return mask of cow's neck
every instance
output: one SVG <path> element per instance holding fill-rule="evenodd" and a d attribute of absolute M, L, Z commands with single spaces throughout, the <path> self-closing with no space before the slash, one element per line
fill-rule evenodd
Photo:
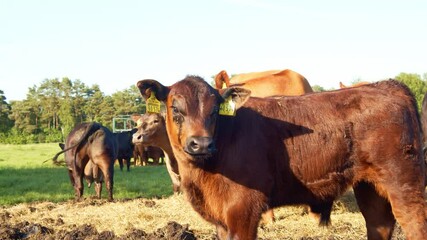
<path fill-rule="evenodd" d="M 212 196 L 219 196 L 227 202 L 227 195 L 221 194 L 221 189 L 228 189 L 229 180 L 220 174 L 212 172 L 202 168 L 200 164 L 194 164 L 187 161 L 179 161 L 179 169 L 181 180 L 181 185 L 185 192 L 193 208 L 205 219 L 215 224 L 225 225 L 220 214 L 222 211 L 222 202 L 215 198 L 210 197 Z"/>

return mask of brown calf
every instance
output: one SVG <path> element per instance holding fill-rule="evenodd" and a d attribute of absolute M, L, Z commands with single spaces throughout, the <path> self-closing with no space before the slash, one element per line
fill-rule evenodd
<path fill-rule="evenodd" d="M 427 224 L 424 194 L 424 175 L 425 165 L 421 151 L 420 125 L 415 100 L 407 87 L 393 80 L 335 91 L 310 94 L 298 97 L 249 98 L 249 90 L 234 87 L 224 90 L 221 95 L 200 77 L 190 76 L 168 88 L 153 80 L 142 80 L 136 84 L 145 98 L 153 91 L 158 99 L 164 102 L 167 110 L 166 123 L 169 139 L 178 164 L 182 187 L 193 207 L 203 218 L 216 225 L 220 239 L 255 239 L 261 213 L 269 208 L 295 204 L 305 204 L 311 206 L 321 206 L 334 200 L 352 186 L 359 206 L 365 219 L 368 239 L 389 239 L 397 219 L 408 239 L 424 239 L 427 234 Z M 226 108 L 222 104 L 231 99 L 237 110 L 236 116 L 221 116 L 218 112 Z"/>
<path fill-rule="evenodd" d="M 180 192 L 180 181 L 179 172 L 176 159 L 174 155 L 166 132 L 165 121 L 161 114 L 157 113 L 147 113 L 140 116 L 133 116 L 133 121 L 142 123 L 137 127 L 137 132 L 133 136 L 132 142 L 137 145 L 139 144 L 155 146 L 160 148 L 164 151 L 166 155 L 165 162 L 169 175 L 172 181 L 173 187 L 174 192 Z"/>

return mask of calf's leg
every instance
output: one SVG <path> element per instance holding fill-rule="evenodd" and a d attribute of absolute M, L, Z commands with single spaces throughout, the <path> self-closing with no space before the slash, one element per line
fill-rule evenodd
<path fill-rule="evenodd" d="M 108 193 L 108 200 L 111 201 L 113 200 L 113 187 L 114 163 L 110 156 L 105 155 L 101 155 L 101 156 L 96 158 L 96 162 L 103 175 L 105 179 L 105 183 Z"/>
<path fill-rule="evenodd" d="M 369 240 L 376 239 L 391 239 L 391 238 L 395 223 L 395 219 L 392 212 L 390 203 L 386 199 L 379 195 L 372 184 L 365 182 L 361 182 L 354 186 L 354 191 L 357 203 L 364 218 L 366 223 L 367 232 L 367 236 Z"/>

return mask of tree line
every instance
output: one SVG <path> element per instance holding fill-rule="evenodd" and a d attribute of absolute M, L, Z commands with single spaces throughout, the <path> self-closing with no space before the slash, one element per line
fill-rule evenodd
<path fill-rule="evenodd" d="M 76 124 L 83 122 L 87 122 L 96 121 L 112 129 L 113 119 L 118 116 L 145 112 L 145 102 L 138 90 L 135 86 L 131 86 L 124 90 L 115 92 L 111 95 L 105 95 L 97 84 L 89 86 L 79 80 L 72 80 L 66 77 L 61 79 L 45 79 L 40 84 L 29 87 L 27 95 L 24 100 L 7 102 L 6 94 L 0 89 L 0 143 L 12 143 L 16 144 L 29 143 L 54 142 L 64 141 L 64 139 Z M 421 109 L 421 105 L 424 95 L 427 91 L 427 72 L 422 76 L 410 73 L 401 73 L 394 78 L 410 87 L 418 103 L 418 108 Z M 316 91 L 326 91 L 323 87 L 314 84 L 313 89 Z M 357 78 L 352 84 L 362 80 Z"/>
<path fill-rule="evenodd" d="M 124 90 L 116 92 L 111 95 L 105 95 L 100 89 L 99 85 L 88 86 L 79 80 L 71 80 L 68 78 L 56 79 L 44 79 L 41 84 L 29 87 L 25 100 L 19 101 L 12 101 L 7 104 L 5 93 L 0 90 L 1 101 L 0 110 L 0 143 L 22 143 L 55 142 L 63 141 L 64 139 L 76 124 L 83 122 L 87 122 L 96 121 L 111 129 L 113 118 L 122 115 L 130 115 L 134 113 L 141 113 L 145 112 L 145 103 L 138 90 L 134 85 Z"/>

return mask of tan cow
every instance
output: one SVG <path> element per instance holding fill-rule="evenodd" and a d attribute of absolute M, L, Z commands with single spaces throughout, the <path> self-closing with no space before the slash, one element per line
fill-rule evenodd
<path fill-rule="evenodd" d="M 216 89 L 222 89 L 225 84 L 226 87 L 237 86 L 242 87 L 250 90 L 253 97 L 266 97 L 278 95 L 296 96 L 305 94 L 313 91 L 307 79 L 300 74 L 287 68 L 286 70 L 274 70 L 241 74 L 234 76 L 230 79 L 225 70 L 222 71 L 216 75 L 215 80 Z"/>

